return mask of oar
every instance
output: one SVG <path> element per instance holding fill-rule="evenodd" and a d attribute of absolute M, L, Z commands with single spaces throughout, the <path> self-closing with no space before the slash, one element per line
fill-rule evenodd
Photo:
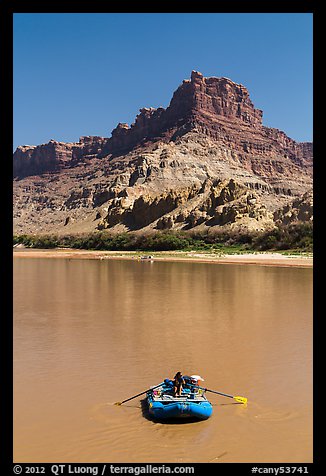
<path fill-rule="evenodd" d="M 221 395 L 227 397 L 232 398 L 241 403 L 246 404 L 247 402 L 247 398 L 239 396 L 234 396 L 220 392 L 219 392 L 205 388 L 198 386 L 196 386 L 197 388 L 213 393 Z"/>
<path fill-rule="evenodd" d="M 122 401 L 123 402 L 116 402 L 113 404 L 118 405 L 122 405 L 124 403 L 137 397 L 144 394 L 149 391 L 159 387 L 163 385 L 164 383 L 163 381 L 162 383 L 142 392 L 127 399 Z"/>

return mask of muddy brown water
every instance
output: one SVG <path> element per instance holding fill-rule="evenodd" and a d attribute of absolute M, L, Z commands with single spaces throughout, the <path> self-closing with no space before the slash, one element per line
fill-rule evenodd
<path fill-rule="evenodd" d="M 119 260 L 57 259 L 15 257 L 14 262 L 14 462 L 180 462 L 312 462 L 312 269 L 289 267 Z M 168 424 L 153 422 L 146 416 L 141 396 L 121 406 L 113 404 L 174 376 L 177 369 L 186 374 L 201 374 L 208 388 L 249 398 L 246 406 L 236 403 L 233 399 L 206 393 L 213 405 L 213 416 L 207 420 L 193 423 Z"/>

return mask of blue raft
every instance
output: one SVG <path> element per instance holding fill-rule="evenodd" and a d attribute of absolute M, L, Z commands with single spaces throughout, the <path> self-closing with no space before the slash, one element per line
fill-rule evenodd
<path fill-rule="evenodd" d="M 166 378 L 164 382 L 160 387 L 147 391 L 147 400 L 149 413 L 153 418 L 158 420 L 177 419 L 188 419 L 207 420 L 211 415 L 213 410 L 212 405 L 207 399 L 205 395 L 205 391 L 200 390 L 188 384 L 183 390 L 181 397 L 173 397 L 173 381 Z"/>

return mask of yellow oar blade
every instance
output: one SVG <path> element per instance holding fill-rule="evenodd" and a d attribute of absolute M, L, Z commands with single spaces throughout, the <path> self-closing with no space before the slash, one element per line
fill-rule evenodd
<path fill-rule="evenodd" d="M 121 405 L 123 403 L 119 402 L 115 402 L 114 405 Z"/>
<path fill-rule="evenodd" d="M 241 403 L 246 404 L 247 402 L 247 398 L 239 396 L 234 396 L 233 398 L 237 401 Z"/>

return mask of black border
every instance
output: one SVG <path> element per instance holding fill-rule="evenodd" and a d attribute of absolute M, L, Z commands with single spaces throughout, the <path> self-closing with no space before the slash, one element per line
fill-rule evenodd
<path fill-rule="evenodd" d="M 0 458 L 2 474 L 13 474 L 13 330 L 12 326 L 13 300 L 12 232 L 13 228 L 12 207 L 12 163 L 11 159 L 13 146 L 13 14 L 18 13 L 170 13 L 313 13 L 314 38 L 314 124 L 320 126 L 318 115 L 320 111 L 320 98 L 318 92 L 322 92 L 321 85 L 322 78 L 317 73 L 317 65 L 322 64 L 319 57 L 322 47 L 318 48 L 323 19 L 319 8 L 321 3 L 316 1 L 274 0 L 247 1 L 243 0 L 226 0 L 213 4 L 215 8 L 208 4 L 206 11 L 201 4 L 194 5 L 168 2 L 155 2 L 156 11 L 152 11 L 153 3 L 150 6 L 134 2 L 130 5 L 102 0 L 84 2 L 56 0 L 35 1 L 19 0 L 0 0 L 0 41 L 2 66 L 0 70 L 1 78 L 1 125 L 0 129 L 2 137 L 1 144 L 2 159 L 1 168 L 5 170 L 5 174 L 1 174 L 2 180 L 0 189 L 2 194 L 2 227 L 1 240 L 3 279 L 1 289 L 3 293 L 1 319 L 1 334 L 2 340 L 1 353 L 3 385 L 1 394 L 5 396 L 5 401 L 1 401 L 1 426 L 2 432 Z M 321 162 L 323 158 L 318 155 L 318 148 L 321 144 L 319 131 L 321 127 L 314 127 L 313 139 L 315 160 L 314 165 L 314 194 L 315 198 L 314 245 L 314 348 L 313 352 L 314 362 L 314 462 L 309 464 L 305 463 L 289 463 L 288 467 L 305 466 L 309 468 L 309 474 L 320 474 L 322 461 L 321 434 L 321 392 L 318 379 L 321 369 L 320 339 L 321 335 L 320 323 L 321 319 L 317 293 L 318 284 L 322 276 L 320 257 L 318 253 L 322 239 L 322 229 L 321 204 L 318 200 L 322 174 Z M 251 474 L 251 467 L 286 467 L 287 463 L 223 463 L 218 463 L 222 465 L 222 475 L 236 472 L 236 474 Z M 195 463 L 183 466 L 194 466 L 195 473 L 212 470 L 212 463 Z M 46 467 L 46 474 L 51 474 L 50 463 L 35 465 Z M 126 466 L 142 466 L 142 464 L 120 463 Z M 163 463 L 172 468 L 180 465 Z"/>
<path fill-rule="evenodd" d="M 12 161 L 8 158 L 12 156 L 13 149 L 12 144 L 13 112 L 11 99 L 13 95 L 12 53 L 13 49 L 12 41 L 13 31 L 9 11 L 2 12 L 4 6 L 0 3 L 0 36 L 1 59 L 0 78 L 1 92 L 0 101 L 1 105 L 0 110 L 1 117 L 0 125 L 2 152 L 3 159 L 1 163 L 2 168 L 1 175 L 1 200 L 3 208 L 1 234 L 1 269 L 3 287 L 1 285 L 2 300 L 0 324 L 1 324 L 1 356 L 2 384 L 1 399 L 1 414 L 2 430 L 1 439 L 3 447 L 3 454 L 0 458 L 1 467 L 4 466 L 2 474 L 12 474 L 12 470 L 13 432 L 12 416 L 13 412 L 13 339 L 12 318 L 13 314 L 12 257 L 12 232 L 13 228 L 12 207 Z"/>
<path fill-rule="evenodd" d="M 316 10 L 316 0 L 298 0 L 294 1 L 288 0 L 271 0 L 259 1 L 249 0 L 245 1 L 241 0 L 233 0 L 220 2 L 213 5 L 207 5 L 205 10 L 202 5 L 197 4 L 193 5 L 173 2 L 156 2 L 149 5 L 133 2 L 128 5 L 124 2 L 120 4 L 116 2 L 113 3 L 107 0 L 98 0 L 79 2 L 72 0 L 52 0 L 42 1 L 32 0 L 28 1 L 24 0 L 2 0 L 1 4 L 7 6 L 6 10 L 10 13 L 99 13 L 201 13 L 307 13 L 314 13 Z M 153 10 L 153 5 L 157 8 Z"/>

